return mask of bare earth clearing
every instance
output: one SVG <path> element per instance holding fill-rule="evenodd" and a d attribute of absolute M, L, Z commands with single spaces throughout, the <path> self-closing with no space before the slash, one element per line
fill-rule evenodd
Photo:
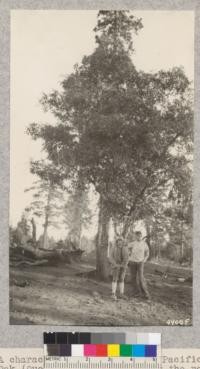
<path fill-rule="evenodd" d="M 88 277 L 86 272 L 93 269 L 87 265 L 82 263 L 55 267 L 30 267 L 10 268 L 10 324 L 40 324 L 65 325 L 119 326 L 144 325 L 167 325 L 167 321 L 184 320 L 189 319 L 186 324 L 191 326 L 192 302 L 192 284 L 188 282 L 181 283 L 168 278 L 164 281 L 159 275 L 151 274 L 146 274 L 152 299 L 149 303 L 139 298 L 135 298 L 131 297 L 131 283 L 126 283 L 126 293 L 129 297 L 128 301 L 119 300 L 115 302 L 110 299 L 110 284 L 97 281 Z M 23 282 L 27 283 L 23 287 Z"/>

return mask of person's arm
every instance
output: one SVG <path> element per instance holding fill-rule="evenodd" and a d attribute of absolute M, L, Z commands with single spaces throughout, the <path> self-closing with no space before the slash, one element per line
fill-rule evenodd
<path fill-rule="evenodd" d="M 126 267 L 128 263 L 129 259 L 129 251 L 127 247 L 124 249 L 123 260 L 123 261 L 121 265 L 122 267 Z"/>
<path fill-rule="evenodd" d="M 129 258 L 131 256 L 133 247 L 133 243 L 131 243 L 129 242 L 126 247 L 126 248 L 128 252 Z"/>
<path fill-rule="evenodd" d="M 149 248 L 147 244 L 145 242 L 145 246 L 144 259 L 144 263 L 148 260 L 149 256 Z"/>

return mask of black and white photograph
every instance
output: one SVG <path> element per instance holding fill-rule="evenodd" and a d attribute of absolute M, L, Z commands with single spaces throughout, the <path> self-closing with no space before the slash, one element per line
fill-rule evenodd
<path fill-rule="evenodd" d="M 11 10 L 10 107 L 10 213 L 9 239 L 10 325 L 127 326 L 192 326 L 193 256 L 193 130 L 194 108 L 194 11 L 183 10 L 26 10 Z"/>

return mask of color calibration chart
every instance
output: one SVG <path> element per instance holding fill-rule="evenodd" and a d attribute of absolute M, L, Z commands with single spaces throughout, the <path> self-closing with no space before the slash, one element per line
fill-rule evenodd
<path fill-rule="evenodd" d="M 129 333 L 107 332 L 103 333 L 75 332 L 50 332 L 48 333 L 44 333 L 44 360 L 45 364 L 44 368 L 65 369 L 133 369 L 137 368 L 144 369 L 161 369 L 161 333 Z"/>

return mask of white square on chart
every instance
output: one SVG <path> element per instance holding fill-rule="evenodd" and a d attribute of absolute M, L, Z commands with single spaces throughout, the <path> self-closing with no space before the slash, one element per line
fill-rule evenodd
<path fill-rule="evenodd" d="M 84 346 L 80 344 L 75 344 L 73 345 L 72 343 L 71 350 L 71 356 L 74 357 L 83 357 L 84 355 L 84 349 L 83 351 Z"/>
<path fill-rule="evenodd" d="M 159 333 L 149 333 L 149 336 L 148 343 L 152 345 L 161 345 L 161 334 Z"/>

